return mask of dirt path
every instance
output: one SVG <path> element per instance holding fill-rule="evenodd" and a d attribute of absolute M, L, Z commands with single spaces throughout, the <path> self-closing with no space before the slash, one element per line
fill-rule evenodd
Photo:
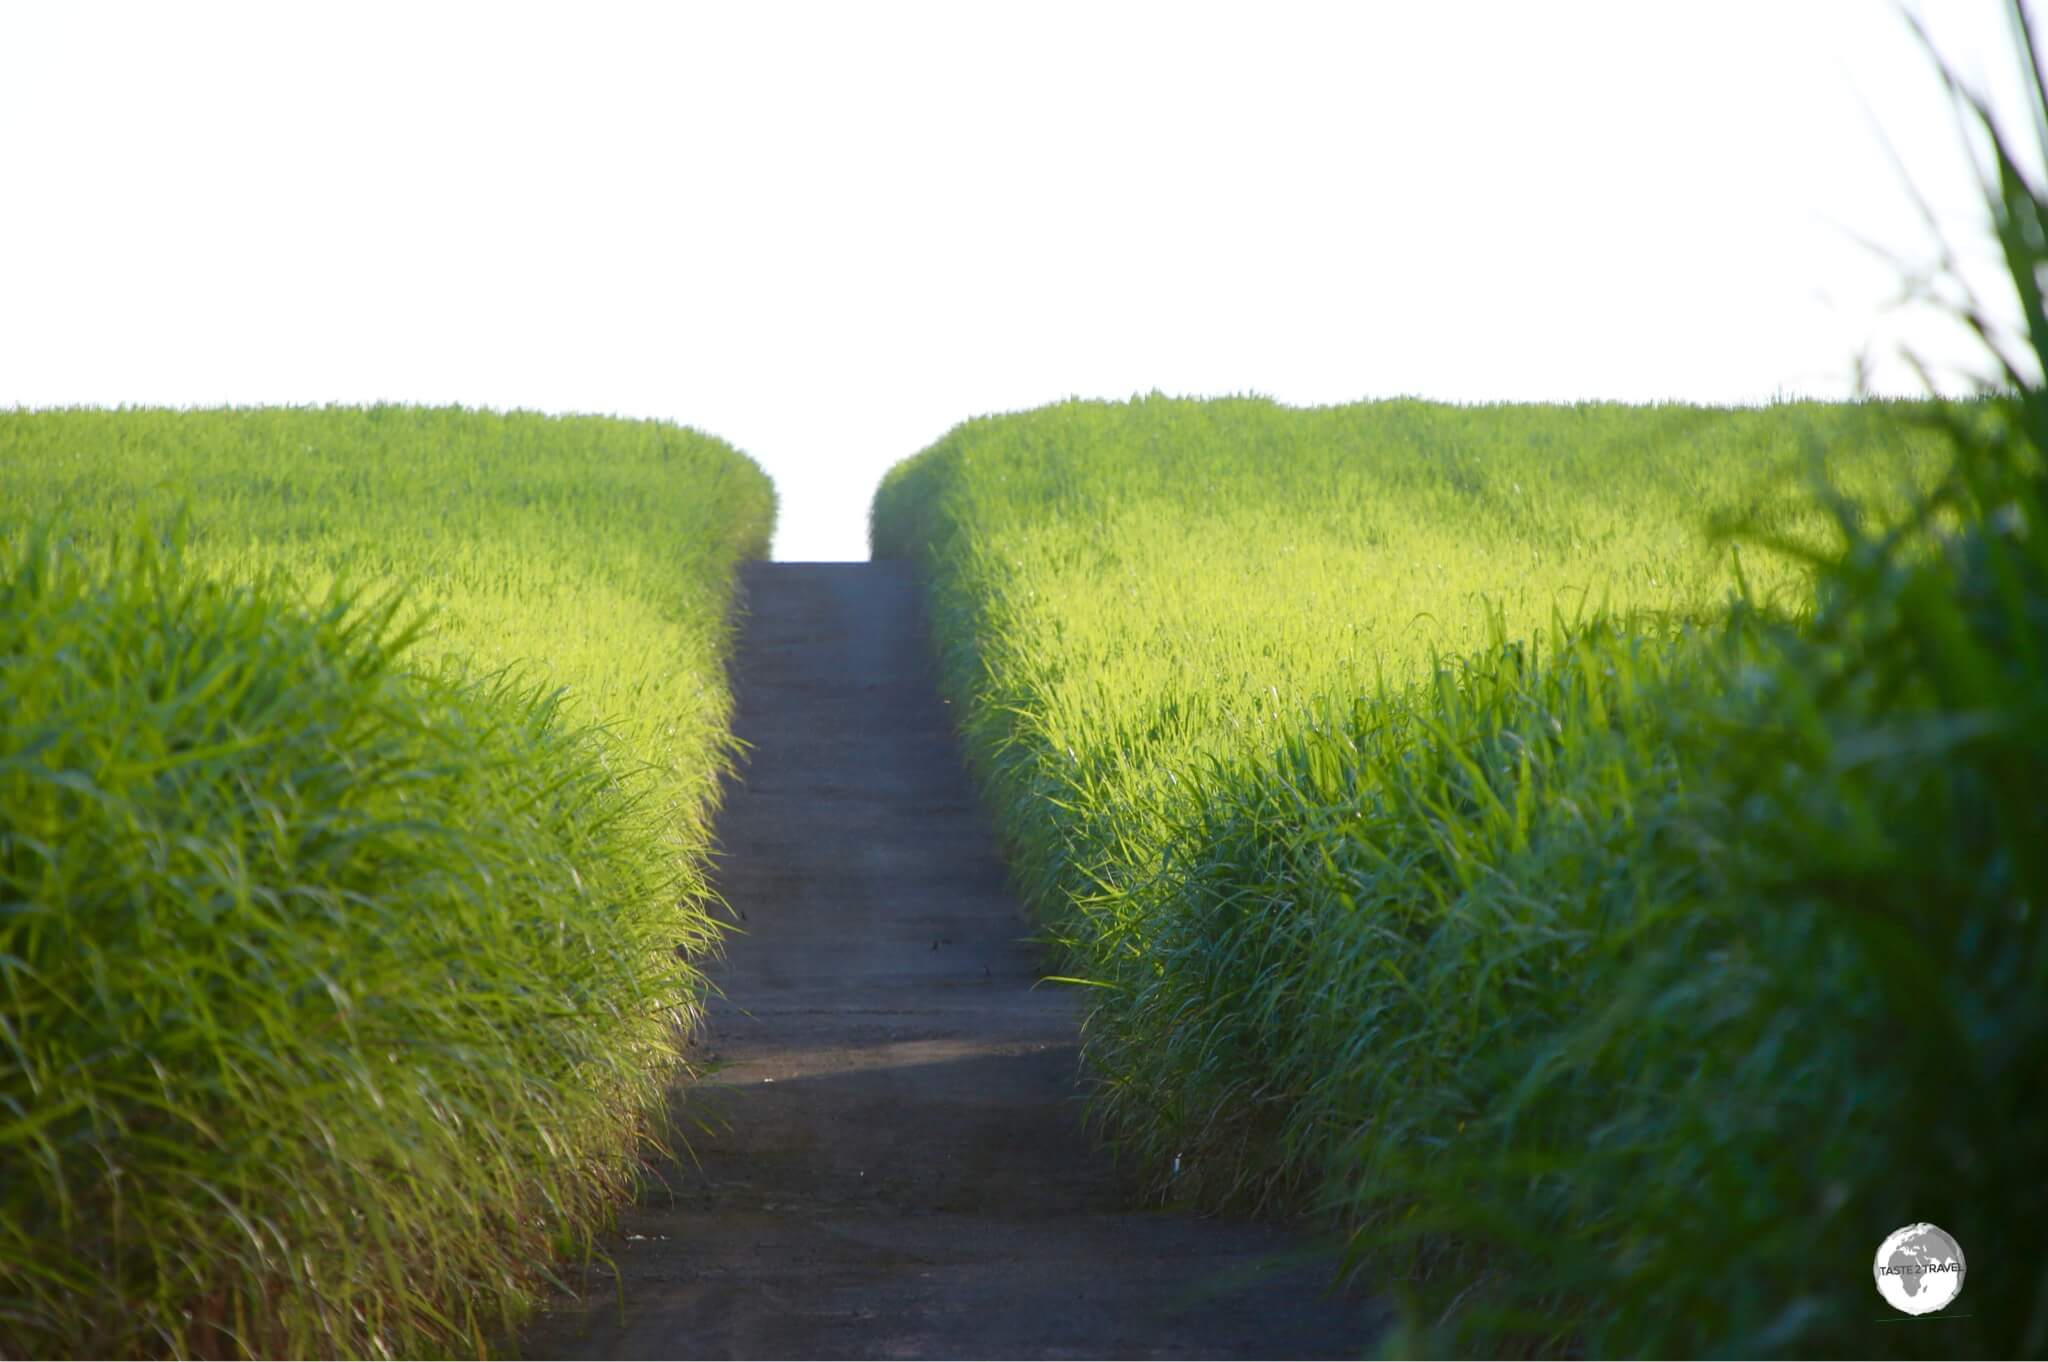
<path fill-rule="evenodd" d="M 727 997 L 714 1007 L 704 1046 L 731 1067 L 686 1095 L 685 1121 L 715 1112 L 728 1128 L 690 1137 L 699 1162 L 665 1170 L 672 1188 L 645 1196 L 606 1245 L 620 1269 L 589 1274 L 582 1303 L 566 1301 L 534 1322 L 521 1341 L 530 1356 L 711 1357 L 1357 1356 L 1371 1340 L 1367 1308 L 1323 1298 L 1328 1272 L 1280 1229 L 1131 1209 L 1105 1158 L 1083 1137 L 1075 1081 L 1079 1002 L 1068 989 L 1032 986 L 1047 970 L 1005 880 L 931 676 L 908 568 L 881 564 L 756 564 L 745 570 L 751 613 L 736 661 L 737 730 L 754 751 L 720 818 L 722 892 L 747 919 L 717 975 Z"/>

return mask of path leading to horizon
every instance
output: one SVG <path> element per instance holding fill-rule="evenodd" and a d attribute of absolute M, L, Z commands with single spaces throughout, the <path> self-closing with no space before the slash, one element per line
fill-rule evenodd
<path fill-rule="evenodd" d="M 719 816 L 719 888 L 745 920 L 713 975 L 726 995 L 712 1006 L 700 1052 L 727 1066 L 709 1081 L 677 1089 L 678 1112 L 695 1156 L 662 1170 L 670 1188 L 645 1194 L 603 1246 L 619 1267 L 576 1276 L 583 1299 L 561 1301 L 527 1328 L 520 1344 L 531 1357 L 1329 1357 L 1361 1355 L 1371 1341 L 1368 1306 L 1327 1297 L 1328 1266 L 1285 1229 L 1139 1208 L 1083 1132 L 1076 1073 L 1081 1002 L 1067 988 L 1034 985 L 1049 968 L 1005 879 L 933 677 L 909 565 L 753 563 L 742 570 L 748 610 L 735 660 L 736 732 L 753 749 Z"/>

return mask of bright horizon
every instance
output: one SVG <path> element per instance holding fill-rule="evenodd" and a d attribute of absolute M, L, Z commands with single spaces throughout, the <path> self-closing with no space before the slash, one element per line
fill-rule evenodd
<path fill-rule="evenodd" d="M 15 7 L 0 13 L 0 124 L 10 132 L 0 251 L 0 406 L 413 402 L 664 418 L 726 438 L 768 469 L 782 498 L 777 558 L 864 559 L 867 502 L 881 473 L 966 418 L 1080 396 L 1261 394 L 1297 406 L 1407 395 L 1456 401 L 1683 400 L 1727 403 L 1850 395 L 1861 352 L 1878 393 L 1920 391 L 1897 346 L 1973 372 L 1983 363 L 1939 316 L 1888 308 L 1900 281 L 1852 232 L 1924 264 L 1934 246 L 1872 124 L 1882 128 L 1954 243 L 1983 258 L 1984 225 L 1963 144 L 1930 66 L 1889 4 L 1742 2 L 1687 8 L 1606 3 L 1421 9 L 1159 6 L 577 7 L 573 21 L 531 8 Z M 1987 0 L 1920 6 L 1953 63 L 2004 99 L 2019 88 L 1999 6 Z"/>

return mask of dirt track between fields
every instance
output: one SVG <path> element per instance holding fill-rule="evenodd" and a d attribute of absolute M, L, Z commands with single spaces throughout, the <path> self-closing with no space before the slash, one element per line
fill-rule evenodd
<path fill-rule="evenodd" d="M 713 1005 L 701 1049 L 729 1067 L 676 1097 L 682 1122 L 719 1120 L 715 1134 L 688 1132 L 697 1161 L 669 1167 L 603 1245 L 619 1268 L 571 1275 L 583 1293 L 538 1317 L 520 1339 L 530 1357 L 1355 1357 L 1371 1343 L 1371 1307 L 1326 1296 L 1328 1266 L 1287 1230 L 1138 1208 L 1082 1130 L 1075 1055 L 1082 1002 L 1069 988 L 1035 985 L 1052 963 L 1024 939 L 1032 929 L 1009 891 L 934 681 L 906 564 L 754 564 L 744 570 L 749 612 L 735 662 L 738 732 L 753 751 L 719 818 L 719 888 L 746 920 L 714 974 L 726 997 Z"/>

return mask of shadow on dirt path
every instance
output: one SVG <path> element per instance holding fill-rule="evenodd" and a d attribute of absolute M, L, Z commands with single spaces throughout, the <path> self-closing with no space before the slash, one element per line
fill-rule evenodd
<path fill-rule="evenodd" d="M 701 1049 L 726 1066 L 712 1080 L 678 1092 L 680 1128 L 710 1118 L 716 1134 L 690 1133 L 694 1153 L 628 1211 L 603 1247 L 618 1266 L 581 1274 L 582 1301 L 560 1300 L 520 1340 L 531 1357 L 1355 1357 L 1373 1341 L 1371 1303 L 1327 1297 L 1328 1262 L 1281 1228 L 1133 1209 L 1104 1156 L 1084 1136 L 1076 1084 L 1078 999 L 1057 986 L 1032 987 L 1047 969 L 1006 881 L 934 683 L 907 564 L 752 564 L 743 571 L 749 611 L 735 665 L 738 732 L 753 751 L 720 816 L 720 889 L 746 921 L 714 974 L 726 995 L 713 1006 Z"/>

